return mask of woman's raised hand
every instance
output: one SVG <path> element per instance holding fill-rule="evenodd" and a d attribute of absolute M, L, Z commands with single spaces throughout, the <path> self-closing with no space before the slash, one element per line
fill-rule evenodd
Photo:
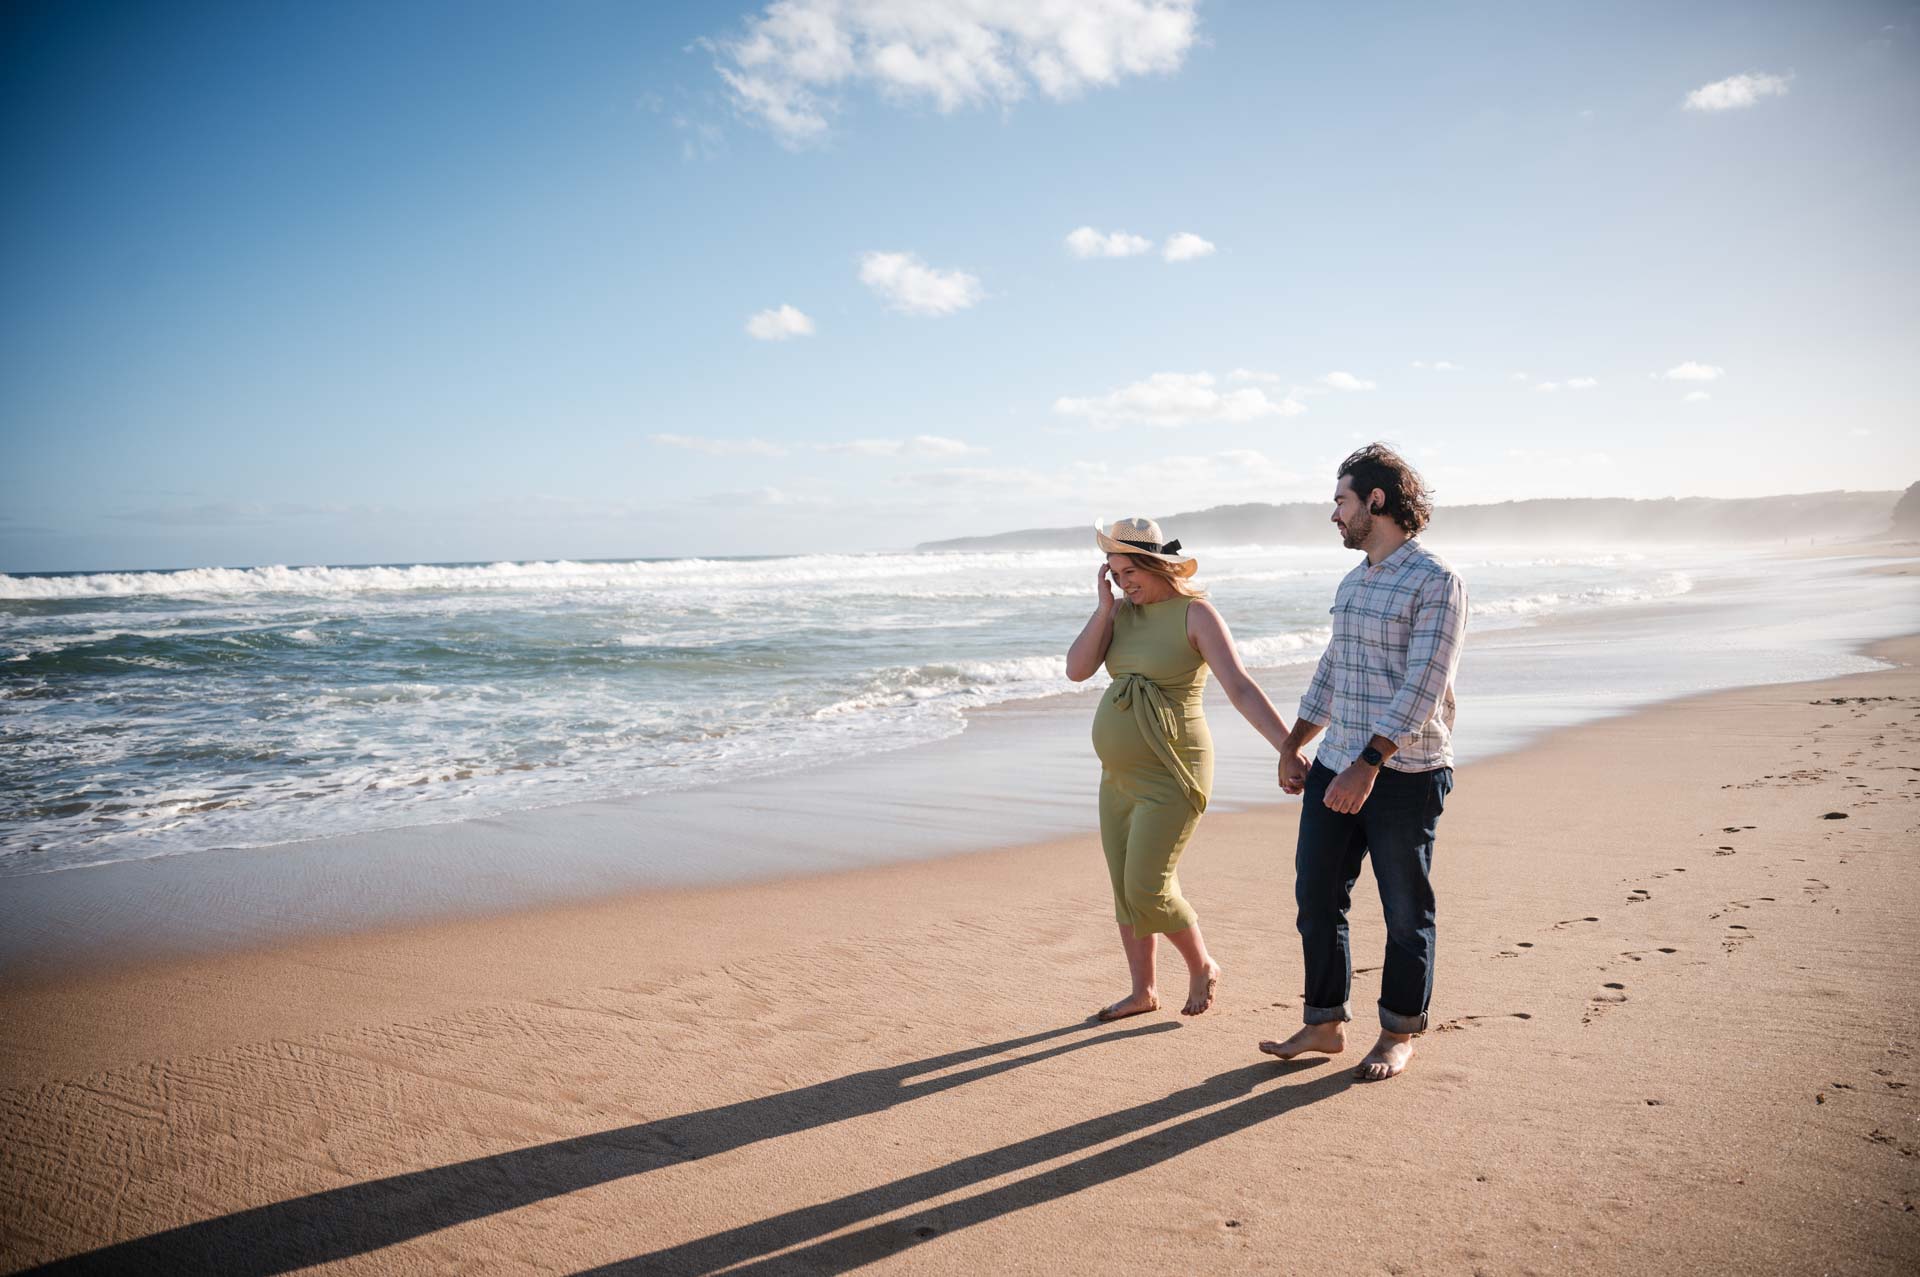
<path fill-rule="evenodd" d="M 1103 614 L 1112 613 L 1117 603 L 1117 598 L 1112 585 L 1110 566 L 1103 560 L 1098 569 L 1096 581 L 1097 611 Z"/>

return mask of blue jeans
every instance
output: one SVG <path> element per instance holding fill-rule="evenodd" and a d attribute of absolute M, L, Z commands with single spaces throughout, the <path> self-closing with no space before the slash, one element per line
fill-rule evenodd
<path fill-rule="evenodd" d="M 1305 959 L 1305 1024 L 1350 1020 L 1351 961 L 1347 917 L 1362 859 L 1371 854 L 1388 933 L 1379 1003 L 1380 1024 L 1391 1033 L 1414 1033 L 1427 1029 L 1436 949 L 1435 901 L 1429 878 L 1437 822 L 1454 781 L 1451 767 L 1416 773 L 1382 769 L 1359 814 L 1336 813 L 1325 806 L 1324 795 L 1336 774 L 1316 761 L 1305 784 L 1296 855 L 1296 899 Z"/>

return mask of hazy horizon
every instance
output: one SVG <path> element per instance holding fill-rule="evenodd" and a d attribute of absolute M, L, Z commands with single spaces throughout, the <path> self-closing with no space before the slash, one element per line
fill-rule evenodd
<path fill-rule="evenodd" d="M 640 553 L 595 555 L 561 554 L 545 556 L 499 555 L 449 559 L 394 558 L 359 560 L 272 560 L 201 563 L 99 564 L 73 568 L 0 568 L 0 574 L 18 577 L 108 575 L 119 573 L 171 573 L 207 569 L 246 571 L 275 567 L 356 569 L 417 566 L 440 567 L 549 563 L 605 564 L 696 559 L 714 560 L 787 558 L 822 552 L 790 549 L 666 555 Z M 1890 514 L 1903 489 L 1860 489 L 1768 494 L 1753 498 L 1652 497 L 1644 498 L 1521 498 L 1459 505 L 1455 508 L 1485 511 L 1513 502 L 1643 501 L 1664 503 L 1790 500 L 1823 497 L 1841 498 L 1883 494 Z M 1637 543 L 1660 545 L 1660 538 L 1620 538 L 1589 524 L 1574 526 L 1560 521 L 1528 531 L 1542 543 L 1560 546 L 1584 541 L 1597 548 L 1618 548 Z M 1765 546 L 1783 539 L 1778 532 L 1763 535 L 1670 541 L 1675 548 Z M 962 538 L 926 538 L 918 542 L 827 553 L 884 556 L 906 556 L 924 552 L 918 547 Z M 1873 536 L 1879 531 L 1868 517 L 1853 526 L 1819 536 L 1823 542 L 1845 543 Z M 1255 540 L 1245 544 L 1326 548 L 1338 541 L 1330 530 L 1324 537 Z M 988 539 L 1026 533 L 1046 533 L 1079 526 L 1058 523 L 1021 528 L 997 528 L 978 535 Z M 1470 535 L 1459 538 L 1462 545 L 1510 546 L 1526 543 L 1498 538 L 1483 540 Z M 1170 519 L 1216 513 L 1222 506 L 1197 510 L 1156 512 L 1151 517 Z M 1327 504 L 1301 501 L 1239 503 L 1233 508 Z M 1447 531 L 1442 522 L 1430 531 L 1429 540 L 1446 541 Z M 1809 533 L 1798 527 L 1785 535 L 1795 539 Z M 1436 505 L 1436 517 L 1445 515 L 1446 505 Z"/>
<path fill-rule="evenodd" d="M 12 6 L 1 52 L 0 125 L 12 176 L 0 257 L 9 297 L 0 357 L 0 571 L 614 559 L 900 549 L 947 538 L 1238 503 L 1325 500 L 1338 458 L 1368 438 L 1402 445 L 1449 505 L 1560 497 L 1763 496 L 1920 479 L 1920 248 L 1906 228 L 1919 186 L 1920 36 L 1910 3 L 1396 7 L 1363 13 L 1180 0 L 1121 0 L 1067 19 L 1017 3 L 845 6 L 828 1 L 639 7 L 592 1 L 547 14 L 508 4 Z"/>

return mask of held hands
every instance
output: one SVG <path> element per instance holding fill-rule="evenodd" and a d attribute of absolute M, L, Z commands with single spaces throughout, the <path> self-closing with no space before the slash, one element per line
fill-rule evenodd
<path fill-rule="evenodd" d="M 1324 805 L 1331 811 L 1346 814 L 1358 813 L 1369 797 L 1378 771 L 1364 762 L 1356 761 L 1340 773 L 1328 786 L 1324 796 Z"/>
<path fill-rule="evenodd" d="M 1285 793 L 1297 795 L 1302 793 L 1311 765 L 1303 750 L 1296 747 L 1289 747 L 1281 751 L 1278 767 L 1279 786 Z"/>

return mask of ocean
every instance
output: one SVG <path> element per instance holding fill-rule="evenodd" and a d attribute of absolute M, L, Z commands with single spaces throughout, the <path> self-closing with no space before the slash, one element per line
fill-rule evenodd
<path fill-rule="evenodd" d="M 1096 559 L 1092 553 L 874 554 L 754 558 L 260 568 L 0 576 L 0 877 L 465 820 L 574 802 L 685 790 L 813 768 L 961 734 L 971 709 L 1097 691 L 1064 679 L 1063 652 L 1090 612 Z M 1545 552 L 1537 548 L 1439 546 L 1470 581 L 1475 637 L 1529 630 L 1544 622 L 1686 604 L 1707 583 L 1765 580 L 1765 562 L 1726 550 Z M 1201 575 L 1255 672 L 1309 664 L 1324 645 L 1334 583 L 1357 559 L 1344 549 L 1246 546 L 1210 550 Z M 1733 643 L 1708 684 L 1837 673 L 1834 644 L 1784 638 L 1764 672 Z M 1593 669 L 1554 661 L 1531 673 L 1522 655 L 1501 684 L 1517 702 L 1594 697 Z M 1822 659 L 1780 663 L 1780 647 Z"/>

